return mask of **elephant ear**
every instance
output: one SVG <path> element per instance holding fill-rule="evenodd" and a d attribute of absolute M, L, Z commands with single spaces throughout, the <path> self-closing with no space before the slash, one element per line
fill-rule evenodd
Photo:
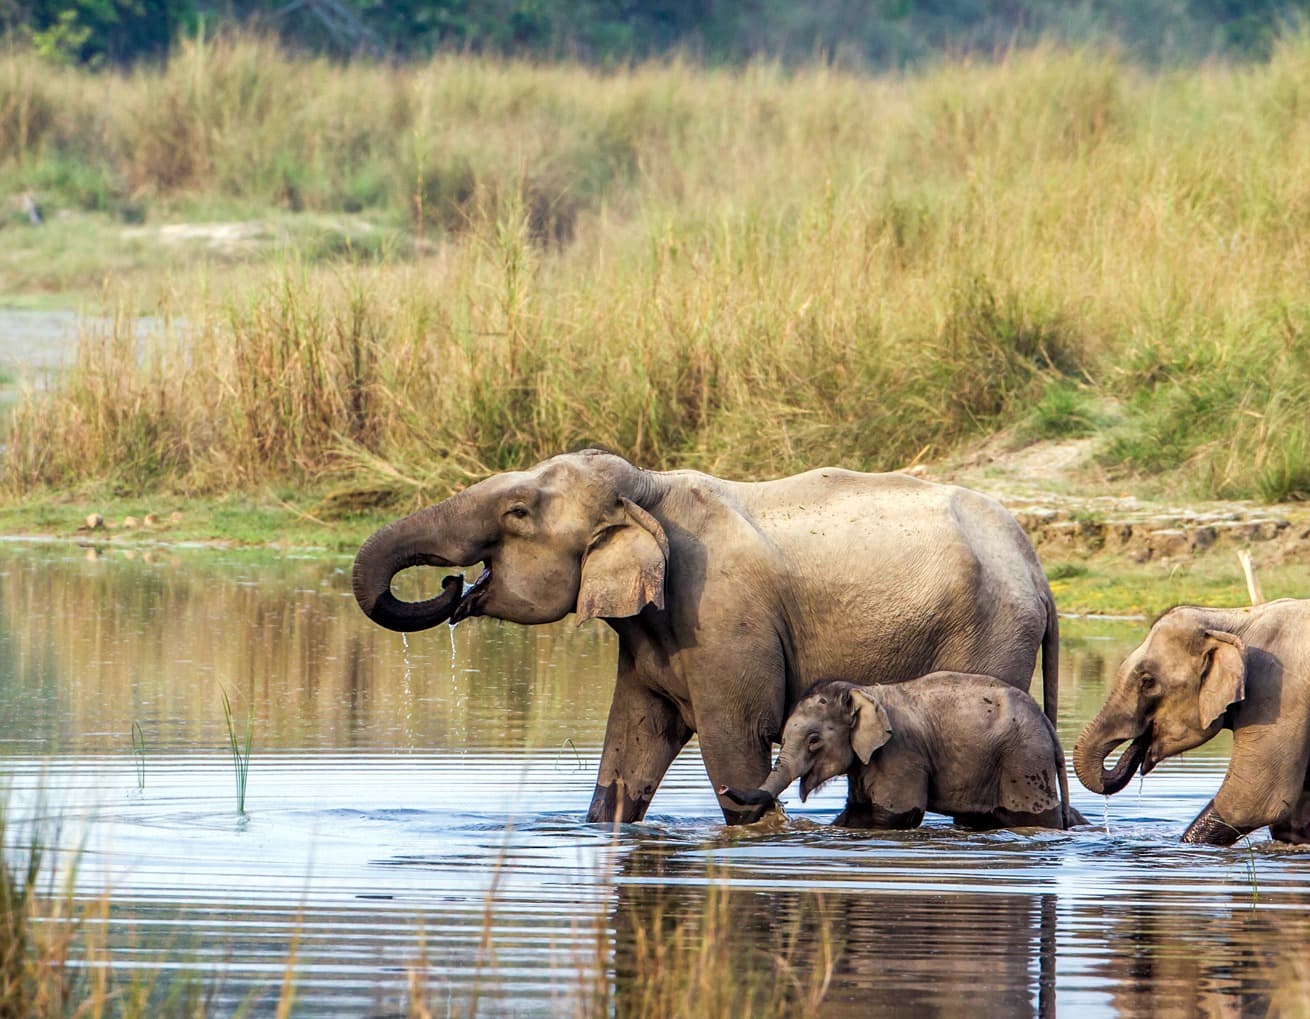
<path fill-rule="evenodd" d="M 892 735 L 891 723 L 883 707 L 877 698 L 859 689 L 852 689 L 850 693 L 854 710 L 852 721 L 851 744 L 854 752 L 862 764 L 868 764 L 873 753 L 888 742 Z"/>
<path fill-rule="evenodd" d="M 581 579 L 576 608 L 579 623 L 594 618 L 618 618 L 636 615 L 648 604 L 664 609 L 664 581 L 669 549 L 667 537 L 660 523 L 644 509 L 621 496 L 613 513 L 594 531 L 582 561 Z"/>
<path fill-rule="evenodd" d="M 1231 633 L 1220 631 L 1206 631 L 1201 681 L 1198 697 L 1200 722 L 1207 728 L 1224 715 L 1230 705 L 1245 699 L 1245 648 L 1240 638 Z"/>

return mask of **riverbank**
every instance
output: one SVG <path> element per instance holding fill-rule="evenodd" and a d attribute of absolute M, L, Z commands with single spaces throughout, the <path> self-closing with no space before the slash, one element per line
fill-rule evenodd
<path fill-rule="evenodd" d="M 1238 552 L 1250 555 L 1265 598 L 1310 596 L 1305 580 L 1310 563 L 1310 507 L 1303 504 L 1265 505 L 1237 502 L 1180 504 L 1138 497 L 1042 492 L 1009 480 L 994 461 L 991 477 L 944 465 L 914 471 L 940 481 L 954 481 L 991 493 L 1009 507 L 1034 542 L 1063 615 L 1149 618 L 1178 603 L 1245 604 L 1250 600 Z M 330 492 L 268 491 L 261 494 L 215 498 L 155 497 L 50 498 L 0 506 L 0 532 L 10 540 L 74 543 L 94 556 L 165 556 L 180 548 L 238 550 L 254 555 L 307 555 L 341 559 L 344 568 L 368 534 L 404 511 L 399 508 L 341 509 Z"/>

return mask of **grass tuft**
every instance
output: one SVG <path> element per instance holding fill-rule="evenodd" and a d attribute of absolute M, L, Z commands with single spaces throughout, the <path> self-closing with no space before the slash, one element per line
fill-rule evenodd
<path fill-rule="evenodd" d="M 229 698 L 225 690 L 221 692 L 229 746 L 233 760 L 238 814 L 245 815 L 245 803 L 248 774 L 253 736 L 253 717 L 248 718 L 244 740 L 238 739 Z"/>

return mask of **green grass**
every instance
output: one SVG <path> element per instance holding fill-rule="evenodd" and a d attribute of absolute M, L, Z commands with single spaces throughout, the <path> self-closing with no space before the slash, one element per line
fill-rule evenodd
<path fill-rule="evenodd" d="M 248 717 L 244 740 L 238 738 L 230 701 L 226 691 L 222 691 L 221 695 L 230 751 L 233 759 L 236 793 L 237 811 L 239 815 L 245 815 L 245 805 L 251 750 L 253 738 L 253 717 Z"/>
<path fill-rule="evenodd" d="M 146 746 L 144 734 L 138 722 L 134 721 L 132 725 L 131 735 L 134 763 L 139 791 L 144 791 L 146 782 Z"/>
<path fill-rule="evenodd" d="M 1250 604 L 1242 567 L 1235 556 L 1218 551 L 1180 561 L 1137 563 L 1108 555 L 1076 560 L 1046 562 L 1045 567 L 1060 612 L 1079 615 L 1137 616 L 1152 620 L 1166 609 L 1179 604 L 1229 606 Z M 1306 596 L 1305 566 L 1295 563 L 1259 564 L 1257 570 L 1265 599 Z"/>
<path fill-rule="evenodd" d="M 1038 47 L 995 63 L 949 62 L 911 76 L 866 77 L 826 67 L 706 70 L 672 62 L 610 71 L 450 57 L 405 67 L 292 58 L 254 37 L 185 46 L 165 67 L 92 74 L 0 54 L 0 187 L 48 180 L 53 202 L 82 211 L 34 230 L 7 222 L 0 267 L 3 290 L 100 289 L 112 324 L 85 337 L 74 369 L 18 407 L 3 460 L 3 489 L 12 501 L 58 492 L 201 497 L 282 489 L 323 493 L 320 516 L 435 500 L 469 479 L 587 444 L 604 444 L 651 468 L 695 467 L 742 478 L 778 475 L 830 462 L 874 470 L 939 459 L 1002 428 L 1023 439 L 1094 438 L 1100 471 L 1117 487 L 1167 487 L 1191 497 L 1310 497 L 1310 306 L 1297 282 L 1310 272 L 1300 222 L 1310 205 L 1310 136 L 1298 114 L 1310 92 L 1310 37 L 1288 37 L 1265 64 L 1148 74 L 1106 55 Z M 253 224 L 254 236 L 226 244 L 160 241 L 175 216 Z M 127 314 L 149 304 L 162 324 L 153 336 Z M 141 211 L 141 224 L 123 223 L 123 202 Z"/>

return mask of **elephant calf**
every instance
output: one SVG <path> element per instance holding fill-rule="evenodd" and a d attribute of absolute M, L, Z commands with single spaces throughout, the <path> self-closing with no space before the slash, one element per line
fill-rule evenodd
<path fill-rule="evenodd" d="M 801 799 L 843 772 L 849 775 L 848 805 L 833 823 L 854 828 L 914 828 L 921 824 L 926 810 L 949 815 L 958 823 L 976 829 L 1029 826 L 1061 829 L 1084 819 L 1068 807 L 1064 758 L 1055 729 L 1026 692 L 990 676 L 939 671 L 900 685 L 863 686 L 835 679 L 815 683 L 797 704 L 786 722 L 776 765 L 761 788 L 750 791 L 725 786 L 719 793 L 761 815 L 776 804 L 776 797 L 799 776 Z"/>

